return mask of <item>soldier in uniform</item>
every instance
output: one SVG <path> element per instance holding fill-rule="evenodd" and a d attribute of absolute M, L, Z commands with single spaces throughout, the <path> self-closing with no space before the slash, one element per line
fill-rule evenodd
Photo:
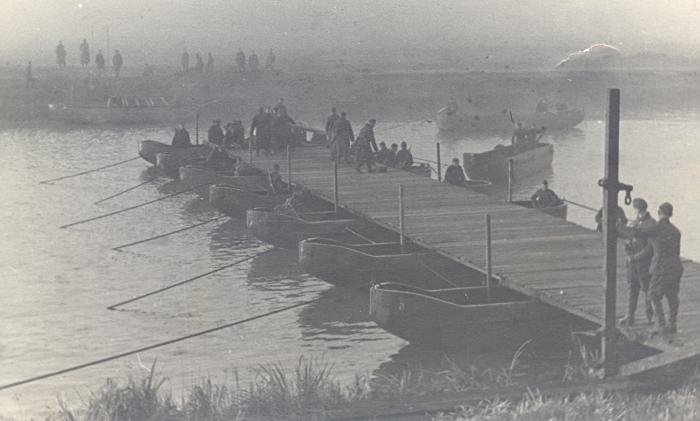
<path fill-rule="evenodd" d="M 559 205 L 562 201 L 555 192 L 548 187 L 548 181 L 544 180 L 542 184 L 542 188 L 538 189 L 531 197 L 531 200 L 534 208 L 545 208 Z"/>
<path fill-rule="evenodd" d="M 377 150 L 373 129 L 376 124 L 376 119 L 370 119 L 362 128 L 356 140 L 356 164 L 355 168 L 360 174 L 362 165 L 366 165 L 369 172 L 373 172 L 372 163 L 373 165 L 373 152 Z"/>
<path fill-rule="evenodd" d="M 332 159 L 339 161 L 342 159 L 347 163 L 349 163 L 349 158 L 348 153 L 351 141 L 354 139 L 354 133 L 351 124 L 346 117 L 346 113 L 343 111 L 340 116 L 336 121 L 333 128 L 333 132 L 331 142 L 331 153 Z"/>
<path fill-rule="evenodd" d="M 213 122 L 208 131 L 208 142 L 214 145 L 223 146 L 224 137 L 224 133 L 220 125 L 221 120 L 217 119 L 213 121 Z"/>
<path fill-rule="evenodd" d="M 461 166 L 458 158 L 453 158 L 452 163 L 445 171 L 445 175 L 444 182 L 454 185 L 459 186 L 464 186 L 466 179 L 464 172 Z"/>
<path fill-rule="evenodd" d="M 681 232 L 669 221 L 673 214 L 673 206 L 666 202 L 660 205 L 658 211 L 658 223 L 629 228 L 621 226 L 617 227 L 622 235 L 645 239 L 649 242 L 653 253 L 650 268 L 651 277 L 649 291 L 654 313 L 656 317 L 656 327 L 653 333 L 677 333 L 677 318 L 679 307 L 680 280 L 683 273 L 683 267 L 680 256 Z M 669 314 L 668 324 L 667 326 L 662 301 L 664 297 L 668 300 Z"/>
<path fill-rule="evenodd" d="M 628 310 L 627 315 L 619 322 L 623 325 L 632 326 L 635 322 L 635 315 L 640 291 L 644 292 L 645 306 L 645 314 L 649 323 L 653 322 L 653 310 L 650 298 L 648 293 L 651 275 L 650 274 L 650 268 L 653 251 L 651 245 L 647 239 L 638 237 L 630 237 L 625 242 L 625 250 L 627 257 L 627 276 L 629 292 Z M 632 203 L 633 207 L 637 212 L 637 217 L 628 225 L 632 228 L 641 227 L 647 228 L 656 224 L 656 222 L 647 210 L 647 202 L 643 199 L 639 198 L 635 198 Z"/>
<path fill-rule="evenodd" d="M 334 126 L 337 120 L 340 118 L 335 107 L 332 107 L 331 111 L 332 111 L 330 116 L 327 119 L 325 128 L 327 141 L 330 142 L 332 135 Z"/>
<path fill-rule="evenodd" d="M 59 67 L 66 67 L 66 51 L 62 41 L 59 41 L 59 42 L 55 50 L 56 54 L 57 62 Z"/>

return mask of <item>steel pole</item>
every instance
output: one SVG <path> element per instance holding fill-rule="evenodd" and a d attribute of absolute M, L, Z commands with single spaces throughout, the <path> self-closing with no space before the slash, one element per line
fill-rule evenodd
<path fill-rule="evenodd" d="M 486 265 L 487 271 L 486 276 L 486 280 L 487 300 L 490 301 L 492 296 L 492 261 L 491 226 L 491 217 L 488 213 L 485 218 L 485 229 L 486 251 Z"/>

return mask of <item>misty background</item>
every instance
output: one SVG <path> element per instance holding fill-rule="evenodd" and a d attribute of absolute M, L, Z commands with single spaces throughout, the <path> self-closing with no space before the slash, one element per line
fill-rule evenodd
<path fill-rule="evenodd" d="M 79 42 L 86 37 L 94 54 L 99 49 L 106 50 L 108 36 L 111 50 L 120 49 L 128 65 L 132 63 L 176 64 L 183 49 L 213 53 L 221 63 L 231 62 L 238 48 L 263 56 L 272 47 L 281 59 L 309 59 L 315 57 L 344 57 L 347 61 L 367 59 L 371 55 L 397 61 L 408 55 L 429 56 L 439 53 L 448 58 L 454 55 L 506 55 L 509 60 L 533 59 L 545 66 L 554 65 L 569 52 L 600 42 L 614 44 L 626 54 L 658 52 L 695 58 L 700 37 L 699 12 L 695 0 L 639 0 L 635 1 L 583 0 L 460 0 L 408 1 L 334 0 L 240 1 L 220 0 L 176 2 L 163 0 L 2 0 L 0 58 L 4 64 L 18 64 L 30 59 L 39 65 L 55 63 L 54 49 L 59 39 L 66 45 L 69 61 L 77 62 Z"/>

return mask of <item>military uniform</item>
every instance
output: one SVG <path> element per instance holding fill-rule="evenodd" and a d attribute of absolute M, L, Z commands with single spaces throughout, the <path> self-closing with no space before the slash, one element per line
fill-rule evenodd
<path fill-rule="evenodd" d="M 351 142 L 354 137 L 353 129 L 349 121 L 345 118 L 341 117 L 334 123 L 331 147 L 332 158 L 338 160 L 343 159 L 347 162 L 349 161 L 348 154 Z"/>
<path fill-rule="evenodd" d="M 531 196 L 531 200 L 536 208 L 544 208 L 554 206 L 560 204 L 561 200 L 556 194 L 556 193 L 548 188 L 540 188 Z"/>
<path fill-rule="evenodd" d="M 356 170 L 360 171 L 363 164 L 367 166 L 368 171 L 372 172 L 373 156 L 373 149 L 376 150 L 376 144 L 372 125 L 368 123 L 362 128 L 356 140 Z"/>
<path fill-rule="evenodd" d="M 647 239 L 639 237 L 631 237 L 625 243 L 625 250 L 627 257 L 627 276 L 629 297 L 627 317 L 626 320 L 627 324 L 633 324 L 635 320 L 635 315 L 640 291 L 644 293 L 645 305 L 645 311 L 648 321 L 652 322 L 653 310 L 649 293 L 649 288 L 651 276 L 650 271 L 651 260 L 653 255 L 653 250 L 651 245 Z M 646 213 L 636 218 L 631 224 L 631 228 L 641 228 L 645 229 L 657 224 L 647 211 Z"/>
<path fill-rule="evenodd" d="M 455 185 L 459 186 L 463 186 L 466 180 L 463 170 L 461 166 L 452 164 L 446 169 L 445 176 L 445 182 Z"/>

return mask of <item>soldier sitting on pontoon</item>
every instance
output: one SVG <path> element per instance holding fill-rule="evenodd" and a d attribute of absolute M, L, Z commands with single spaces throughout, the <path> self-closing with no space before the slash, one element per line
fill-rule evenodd
<path fill-rule="evenodd" d="M 542 188 L 538 189 L 531 197 L 531 200 L 534 208 L 546 208 L 560 205 L 562 201 L 555 192 L 548 187 L 548 181 L 544 180 L 542 184 Z"/>

